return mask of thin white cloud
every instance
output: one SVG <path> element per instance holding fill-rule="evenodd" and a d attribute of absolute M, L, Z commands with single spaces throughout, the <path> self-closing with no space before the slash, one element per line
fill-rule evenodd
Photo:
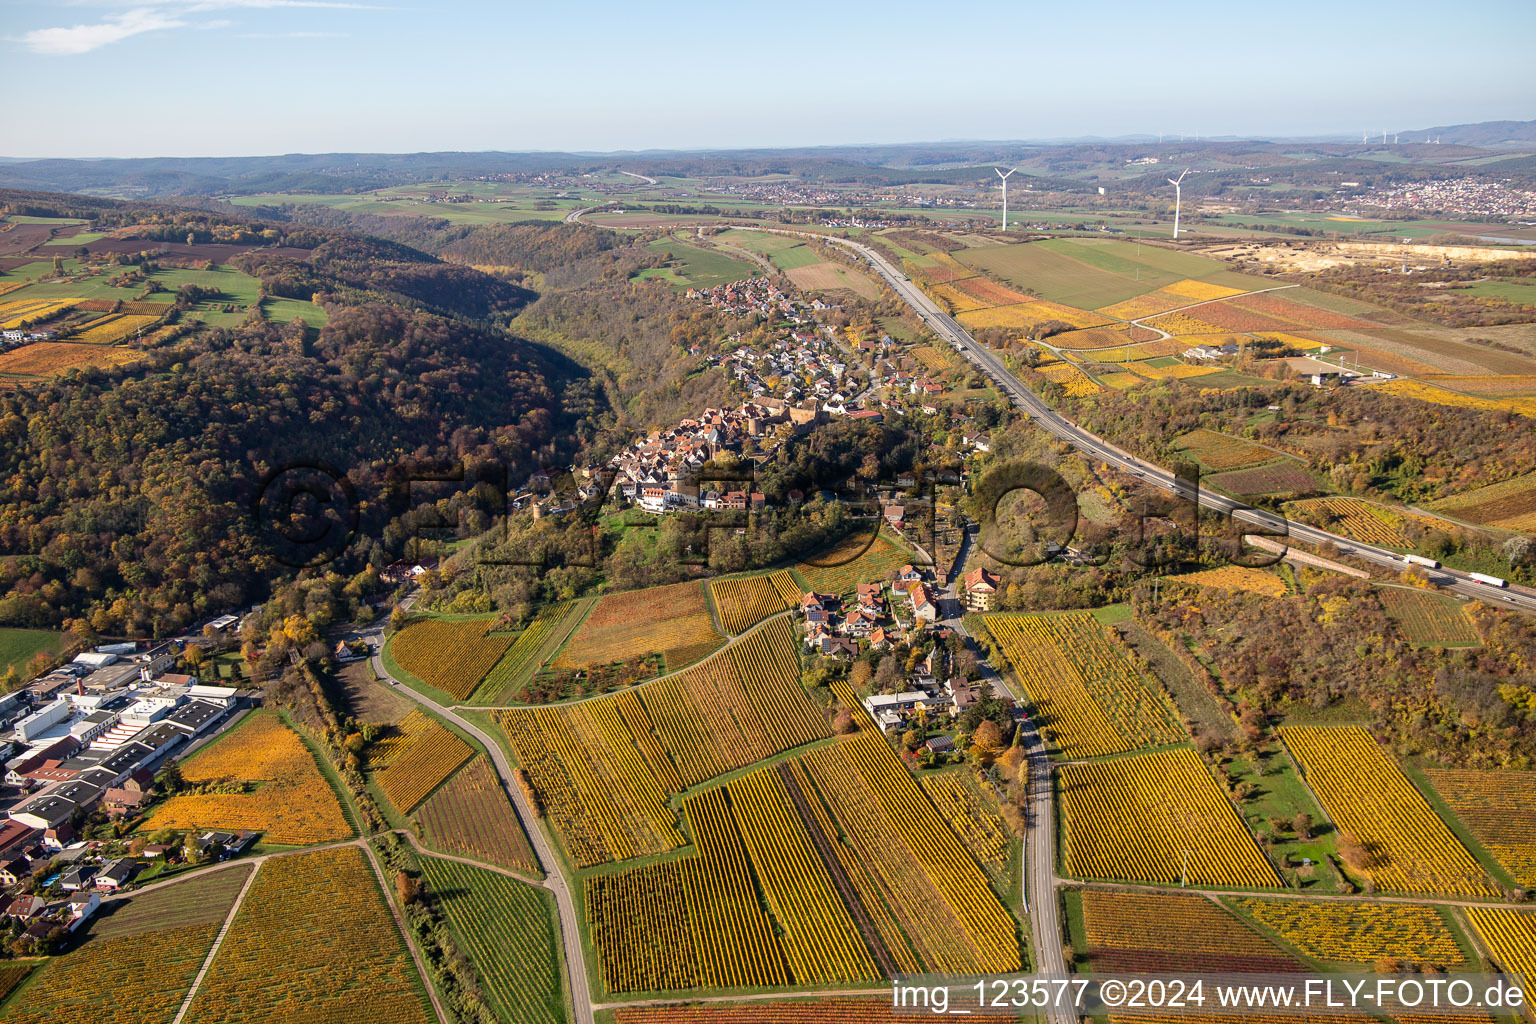
<path fill-rule="evenodd" d="M 286 32 L 271 32 L 241 33 L 238 38 L 247 39 L 309 39 L 350 38 L 350 33 L 326 31 L 288 31 Z"/>
<path fill-rule="evenodd" d="M 17 37 L 17 41 L 35 53 L 53 56 L 77 55 L 87 53 L 107 45 L 147 32 L 183 27 L 188 23 L 163 11 L 151 8 L 135 8 L 100 23 L 33 30 Z"/>

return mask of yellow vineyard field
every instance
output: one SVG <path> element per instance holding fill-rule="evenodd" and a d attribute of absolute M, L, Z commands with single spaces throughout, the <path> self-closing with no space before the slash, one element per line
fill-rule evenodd
<path fill-rule="evenodd" d="M 1522 977 L 1528 992 L 1536 985 L 1536 911 L 1498 908 L 1470 908 L 1467 912 L 1476 930 L 1500 967 L 1508 973 Z"/>
<path fill-rule="evenodd" d="M 1088 612 L 1050 615 L 1012 614 L 987 616 L 985 622 L 1036 707 L 1040 719 L 1058 749 L 1067 757 L 1094 756 L 1177 742 L 1186 737 L 1174 721 L 1167 699 L 1157 692 L 1113 638 Z"/>
<path fill-rule="evenodd" d="M 425 618 L 410 622 L 389 640 L 389 652 L 402 669 L 424 682 L 461 700 L 467 698 L 515 640 L 511 635 L 487 635 L 494 619 L 452 620 Z"/>
<path fill-rule="evenodd" d="M 272 859 L 261 867 L 186 1015 L 187 1024 L 247 1024 L 252 1021 L 307 1021 L 326 1024 L 425 1024 L 433 1019 L 420 979 L 362 850 L 353 846 Z"/>
<path fill-rule="evenodd" d="M 723 627 L 732 635 L 738 634 L 765 618 L 794 606 L 799 598 L 798 586 L 786 569 L 766 575 L 710 581 L 709 588 Z"/>
<path fill-rule="evenodd" d="M 1283 726 L 1280 737 L 1302 768 L 1304 778 L 1336 826 L 1362 846 L 1371 862 L 1367 872 L 1380 889 L 1410 893 L 1447 893 L 1471 896 L 1497 895 L 1478 864 L 1389 757 L 1385 755 L 1368 732 L 1358 727 Z"/>
<path fill-rule="evenodd" d="M 1174 581 L 1208 587 L 1252 593 L 1270 597 L 1281 597 L 1287 593 L 1287 586 L 1279 576 L 1266 570 L 1237 566 L 1226 566 L 1218 569 L 1201 571 L 1173 577 Z"/>
<path fill-rule="evenodd" d="M 986 864 L 1002 864 L 1007 860 L 1009 836 L 1002 820 L 995 810 L 996 798 L 987 796 L 971 773 L 963 771 L 923 776 L 920 783 L 956 833 L 960 836 L 976 859 Z"/>
<path fill-rule="evenodd" d="M 723 644 L 725 638 L 716 633 L 705 602 L 703 587 L 698 581 L 604 596 L 551 664 L 560 669 L 578 669 L 589 665 L 626 661 L 656 653 L 662 654 L 669 669 L 679 668 L 696 660 Z"/>
<path fill-rule="evenodd" d="M 60 376 L 72 369 L 99 368 L 103 369 L 127 364 L 143 358 L 143 353 L 134 350 L 95 345 L 45 341 L 28 344 L 0 355 L 0 373 L 36 377 Z"/>
<path fill-rule="evenodd" d="M 403 813 L 409 813 L 440 784 L 474 756 L 474 750 L 455 734 L 429 717 L 424 725 L 419 725 L 405 744 L 392 750 L 387 764 L 374 767 L 374 779 L 392 804 Z M 421 711 L 413 711 L 412 715 L 421 715 Z"/>
<path fill-rule="evenodd" d="M 181 764 L 183 778 L 190 783 L 237 781 L 255 786 L 252 792 L 195 794 L 170 797 L 153 810 L 144 828 L 251 830 L 261 832 L 268 842 L 296 845 L 341 840 L 354 834 L 335 794 L 305 743 L 274 713 L 253 712 L 237 728 Z"/>
<path fill-rule="evenodd" d="M 796 637 L 788 619 L 780 618 L 765 624 L 728 649 L 679 674 L 614 695 L 563 706 L 509 711 L 498 715 L 537 799 L 578 864 L 586 866 L 673 849 L 683 843 L 673 813 L 666 805 L 668 795 L 828 734 L 828 727 L 800 686 Z"/>
<path fill-rule="evenodd" d="M 1411 398 L 1439 405 L 1488 411 L 1508 411 L 1524 416 L 1536 416 L 1536 397 L 1512 397 L 1494 398 L 1461 393 L 1411 379 L 1397 379 L 1375 386 L 1376 390 L 1402 397 Z"/>
<path fill-rule="evenodd" d="M 130 315 L 118 313 L 105 316 L 93 322 L 80 332 L 71 336 L 70 340 L 78 343 L 98 345 L 112 345 L 129 338 L 159 322 L 160 317 L 145 315 Z"/>
<path fill-rule="evenodd" d="M 1075 367 L 1066 363 L 1054 363 L 1047 365 L 1042 365 L 1036 369 L 1041 375 L 1063 387 L 1069 395 L 1082 396 L 1094 394 L 1100 390 L 1098 385 L 1082 371 Z"/>
<path fill-rule="evenodd" d="M 1355 498 L 1329 497 L 1290 502 L 1285 507 L 1286 512 L 1317 523 L 1326 529 L 1340 532 L 1365 543 L 1402 548 L 1410 547 L 1410 542 L 1404 532 L 1404 526 L 1411 521 L 1426 529 L 1440 528 L 1448 524 L 1434 518 L 1388 508 Z"/>
<path fill-rule="evenodd" d="M 1136 363 L 1132 368 L 1139 374 L 1156 379 L 1187 379 L 1205 376 L 1216 373 L 1224 372 L 1225 367 L 1180 363 L 1163 366 L 1153 366 L 1146 363 Z"/>
<path fill-rule="evenodd" d="M 1434 788 L 1493 858 L 1507 870 L 1519 885 L 1536 887 L 1536 774 L 1531 772 L 1458 770 L 1428 770 L 1425 774 Z"/>
<path fill-rule="evenodd" d="M 1447 924 L 1436 909 L 1423 906 L 1239 899 L 1233 904 L 1309 957 L 1336 963 L 1371 964 L 1386 958 L 1447 968 L 1465 963 L 1465 957 Z"/>
<path fill-rule="evenodd" d="M 1064 765 L 1059 771 L 1067 872 L 1078 877 L 1174 884 L 1181 882 L 1187 850 L 1187 882 L 1196 885 L 1266 888 L 1279 887 L 1282 882 L 1203 763 L 1191 748 L 1183 748 L 1120 758 L 1104 762 Z"/>

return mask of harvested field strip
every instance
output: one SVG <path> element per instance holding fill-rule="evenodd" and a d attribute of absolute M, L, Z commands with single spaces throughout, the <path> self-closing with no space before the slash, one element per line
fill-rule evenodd
<path fill-rule="evenodd" d="M 1186 849 L 1189 884 L 1273 889 L 1282 883 L 1219 786 L 1192 749 L 1182 748 L 1094 763 L 1065 765 L 1059 770 L 1066 870 L 1076 877 L 1175 884 L 1181 880 Z"/>
<path fill-rule="evenodd" d="M 539 866 L 520 822 L 488 759 L 484 755 L 476 757 L 421 805 L 418 815 L 428 844 L 434 848 L 528 874 L 538 874 Z"/>
<path fill-rule="evenodd" d="M 1424 772 L 1430 784 L 1473 835 L 1522 887 L 1536 886 L 1536 816 L 1531 813 L 1536 806 L 1536 773 L 1525 771 L 1432 770 Z"/>
<path fill-rule="evenodd" d="M 1536 533 L 1536 471 L 1511 479 L 1479 488 L 1435 502 L 1429 509 L 1471 522 L 1527 533 Z"/>
<path fill-rule="evenodd" d="M 1367 873 L 1379 888 L 1396 892 L 1489 896 L 1498 894 L 1486 881 L 1482 869 L 1368 732 L 1358 727 L 1289 726 L 1281 728 L 1281 738 L 1302 769 L 1304 778 L 1337 828 L 1353 837 L 1369 858 Z"/>

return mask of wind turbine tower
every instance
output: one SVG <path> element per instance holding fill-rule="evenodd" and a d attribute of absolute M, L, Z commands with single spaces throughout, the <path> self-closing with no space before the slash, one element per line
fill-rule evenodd
<path fill-rule="evenodd" d="M 1170 184 L 1174 185 L 1176 192 L 1176 205 L 1175 220 L 1173 232 L 1173 239 L 1178 239 L 1181 207 L 1181 185 L 1182 181 L 1188 172 L 1189 168 L 1186 168 L 1177 179 L 1167 179 Z"/>
<path fill-rule="evenodd" d="M 995 173 L 999 176 L 1002 181 L 1002 230 L 1007 231 L 1007 180 L 1012 174 L 1016 172 L 1016 168 L 1010 169 L 1006 174 L 997 168 L 994 168 Z"/>

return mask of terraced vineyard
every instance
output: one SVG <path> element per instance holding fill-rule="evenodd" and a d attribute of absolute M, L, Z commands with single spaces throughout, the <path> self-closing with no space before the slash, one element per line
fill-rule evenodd
<path fill-rule="evenodd" d="M 1497 896 L 1480 866 L 1438 817 L 1393 761 L 1385 755 L 1368 732 L 1358 727 L 1291 726 L 1280 729 L 1282 740 L 1301 767 L 1304 778 L 1335 825 L 1361 845 L 1370 861 L 1366 872 L 1380 889 L 1409 893 L 1445 893 L 1469 896 Z"/>
<path fill-rule="evenodd" d="M 255 788 L 247 792 L 175 795 L 155 806 L 144 826 L 149 832 L 164 828 L 246 830 L 262 832 L 266 841 L 294 845 L 333 841 L 350 837 L 354 832 L 334 792 L 308 747 L 274 712 L 253 711 L 234 729 L 181 764 L 183 778 L 189 783 L 243 782 Z"/>
<path fill-rule="evenodd" d="M 538 802 L 564 840 L 573 860 L 584 866 L 669 850 L 683 844 L 673 812 L 666 805 L 667 795 L 829 734 L 829 728 L 801 688 L 794 628 L 783 618 L 767 623 L 730 648 L 682 673 L 621 693 L 568 705 L 497 713 Z"/>
<path fill-rule="evenodd" d="M 1086 890 L 1082 894 L 1082 910 L 1091 967 L 1096 971 L 1119 973 L 1231 972 L 1236 973 L 1275 973 L 1302 969 L 1300 963 L 1232 914 L 1202 896 L 1116 893 Z"/>
<path fill-rule="evenodd" d="M 470 958 L 480 982 L 502 1020 L 520 1024 L 565 1024 L 561 968 L 552 921 L 553 901 L 537 888 L 483 869 L 427 856 L 419 860 L 429 891 L 433 893 Z"/>
<path fill-rule="evenodd" d="M 741 633 L 763 619 L 796 605 L 800 596 L 799 588 L 787 570 L 780 570 L 771 574 L 711 581 L 709 589 L 724 629 L 732 635 Z"/>
<path fill-rule="evenodd" d="M 604 596 L 552 663 L 556 668 L 577 669 L 590 665 L 626 661 L 656 653 L 662 654 L 669 669 L 682 668 L 720 646 L 725 640 L 715 630 L 707 608 L 702 585 L 696 581 Z"/>
<path fill-rule="evenodd" d="M 1450 969 L 1465 963 L 1465 957 L 1450 928 L 1436 909 L 1423 906 L 1239 899 L 1234 904 L 1308 957 L 1333 963 L 1373 964 L 1384 958 Z"/>
<path fill-rule="evenodd" d="M 411 959 L 363 853 L 358 847 L 349 846 L 271 859 L 264 864 L 235 917 L 187 1015 L 186 1024 L 246 1024 L 253 1020 L 300 1020 L 365 1024 L 425 1024 L 435 1019 Z"/>
<path fill-rule="evenodd" d="M 1377 593 L 1386 611 L 1411 642 L 1423 646 L 1474 646 L 1482 642 L 1462 605 L 1453 599 L 1423 591 L 1383 586 Z"/>
<path fill-rule="evenodd" d="M 411 621 L 388 641 L 388 652 L 407 673 L 459 700 L 465 699 L 500 660 L 514 641 L 510 635 L 487 633 L 496 620 L 488 618 L 461 620 L 422 618 Z"/>
<path fill-rule="evenodd" d="M 488 759 L 482 755 L 476 757 L 421 805 L 418 814 L 430 847 L 529 874 L 538 873 L 539 866 L 519 820 Z"/>
<path fill-rule="evenodd" d="M 1191 748 L 1181 748 L 1093 763 L 1064 765 L 1059 771 L 1065 870 L 1075 877 L 1180 884 L 1187 849 L 1187 882 L 1195 885 L 1264 888 L 1279 887 L 1282 882 L 1206 767 Z"/>
<path fill-rule="evenodd" d="M 411 713 L 426 719 L 425 724 L 413 723 L 411 739 L 402 746 L 391 750 L 388 764 L 374 767 L 373 777 L 390 802 L 403 814 L 408 814 L 440 784 L 474 756 L 474 750 L 453 732 L 418 710 Z"/>
<path fill-rule="evenodd" d="M 1173 718 L 1166 698 L 1148 681 L 1103 626 L 1086 611 L 1060 614 L 1007 614 L 987 616 L 984 621 L 1037 709 L 1038 719 L 1064 757 L 1082 757 L 1114 753 L 1182 741 L 1185 737 Z"/>
<path fill-rule="evenodd" d="M 1536 773 L 1511 771 L 1427 770 L 1425 774 L 1434 788 L 1493 858 L 1506 869 L 1520 886 L 1536 886 L 1536 813 Z"/>

